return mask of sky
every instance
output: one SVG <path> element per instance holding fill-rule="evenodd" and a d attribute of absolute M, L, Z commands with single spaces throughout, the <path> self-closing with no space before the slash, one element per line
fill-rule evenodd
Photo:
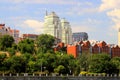
<path fill-rule="evenodd" d="M 60 19 L 65 18 L 68 22 L 69 20 L 72 30 L 72 32 L 87 32 L 89 37 L 89 40 L 97 40 L 104 41 L 110 44 L 117 44 L 118 34 L 118 30 L 120 23 L 120 0 L 0 0 L 0 23 L 5 23 L 6 25 L 7 26 L 13 28 L 11 29 L 16 29 L 20 30 L 20 33 L 31 33 L 40 34 L 43 32 L 43 28 L 44 18 L 46 11 L 50 14 L 53 10 L 60 18 Z"/>

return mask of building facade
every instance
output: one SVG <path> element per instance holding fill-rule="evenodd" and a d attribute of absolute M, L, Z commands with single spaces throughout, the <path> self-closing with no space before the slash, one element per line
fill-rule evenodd
<path fill-rule="evenodd" d="M 120 47 L 118 45 L 112 46 L 103 41 L 97 43 L 93 45 L 91 45 L 90 41 L 81 41 L 79 42 L 75 45 L 68 45 L 67 48 L 67 54 L 73 55 L 75 58 L 79 56 L 77 55 L 83 54 L 81 53 L 92 54 L 97 54 L 104 53 L 110 55 L 112 57 L 120 57 Z"/>
<path fill-rule="evenodd" d="M 71 44 L 72 42 L 72 30 L 68 21 L 64 19 L 61 19 L 61 23 L 62 33 L 62 39 L 61 37 L 62 42 L 66 43 L 67 44 Z"/>
<path fill-rule="evenodd" d="M 13 37 L 15 41 L 15 43 L 18 43 L 19 41 L 19 37 L 20 31 L 18 30 L 13 29 L 11 30 L 10 31 L 10 35 L 13 36 Z"/>
<path fill-rule="evenodd" d="M 29 39 L 36 40 L 38 36 L 37 34 L 22 34 L 21 37 L 23 39 Z"/>
<path fill-rule="evenodd" d="M 88 34 L 85 32 L 76 32 L 78 33 L 73 33 L 72 38 L 73 36 L 73 42 L 76 42 L 88 40 Z"/>
<path fill-rule="evenodd" d="M 49 14 L 46 13 L 46 15 L 44 21 L 44 34 L 49 34 L 59 39 L 61 39 L 61 41 L 67 44 L 71 44 L 72 42 L 72 32 L 69 22 L 64 19 L 59 20 L 61 19 L 55 14 L 57 13 L 53 12 Z"/>
<path fill-rule="evenodd" d="M 10 31 L 10 27 L 6 27 L 5 24 L 0 24 L 0 34 L 3 35 L 8 35 L 6 34 L 10 35 L 11 34 Z"/>
<path fill-rule="evenodd" d="M 19 41 L 19 30 L 11 29 L 10 27 L 6 27 L 5 24 L 0 24 L 0 35 L 9 35 L 13 36 L 13 37 L 15 41 L 15 43 L 18 43 Z"/>
<path fill-rule="evenodd" d="M 120 47 L 120 29 L 119 27 L 118 34 L 118 44 Z"/>
<path fill-rule="evenodd" d="M 61 33 L 60 35 L 61 31 L 61 28 L 60 21 L 59 17 L 54 13 L 56 12 L 52 12 L 52 14 L 51 12 L 48 16 L 46 12 L 46 14 L 44 22 L 44 32 L 45 34 L 49 34 L 57 38 L 61 39 Z"/>

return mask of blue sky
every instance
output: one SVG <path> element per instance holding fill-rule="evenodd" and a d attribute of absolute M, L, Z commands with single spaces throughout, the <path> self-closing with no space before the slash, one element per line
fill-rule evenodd
<path fill-rule="evenodd" d="M 0 3 L 0 23 L 4 23 L 7 25 L 5 26 L 10 26 L 11 28 L 20 30 L 21 33 L 38 33 L 36 34 L 42 33 L 44 18 L 46 11 L 49 13 L 53 11 L 61 18 L 65 18 L 70 22 L 72 29 L 73 32 L 87 32 L 89 36 L 89 40 L 103 40 L 107 42 L 107 43 L 116 44 L 117 44 L 117 34 L 120 23 L 120 0 L 79 0 L 2 0 Z"/>

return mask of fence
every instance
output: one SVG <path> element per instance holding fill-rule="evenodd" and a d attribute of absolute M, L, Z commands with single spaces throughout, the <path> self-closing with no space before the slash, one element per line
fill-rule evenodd
<path fill-rule="evenodd" d="M 120 75 L 103 75 L 105 76 L 100 75 L 94 76 L 96 75 L 88 75 L 84 76 L 80 75 L 78 76 L 70 75 L 66 75 L 62 76 L 64 75 L 57 76 L 53 75 L 49 76 L 46 74 L 47 75 L 33 74 L 24 73 L 22 74 L 4 74 L 0 75 L 0 80 L 120 80 Z"/>

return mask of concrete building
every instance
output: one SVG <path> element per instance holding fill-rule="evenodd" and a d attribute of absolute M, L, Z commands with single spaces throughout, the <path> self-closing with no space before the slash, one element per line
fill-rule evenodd
<path fill-rule="evenodd" d="M 73 42 L 76 42 L 88 40 L 88 34 L 85 32 L 76 32 L 78 33 L 73 33 L 72 38 L 73 36 Z"/>
<path fill-rule="evenodd" d="M 23 39 L 30 39 L 34 40 L 39 36 L 36 34 L 22 34 L 21 37 Z"/>
<path fill-rule="evenodd" d="M 0 24 L 0 34 L 3 35 L 8 35 L 6 34 L 10 35 L 10 27 L 6 27 L 5 24 Z"/>
<path fill-rule="evenodd" d="M 120 47 L 120 29 L 119 27 L 118 34 L 118 44 Z"/>
<path fill-rule="evenodd" d="M 0 24 L 0 34 L 3 35 L 9 35 L 13 36 L 13 37 L 15 41 L 15 43 L 18 43 L 19 39 L 19 30 L 11 29 L 10 27 L 6 27 L 5 24 Z"/>
<path fill-rule="evenodd" d="M 18 43 L 19 41 L 19 37 L 20 31 L 18 30 L 13 29 L 11 30 L 10 31 L 10 35 L 13 36 L 13 37 L 15 41 L 15 43 Z"/>
<path fill-rule="evenodd" d="M 56 12 L 52 12 L 52 14 L 51 12 L 48 16 L 47 12 L 44 20 L 44 34 L 49 34 L 57 38 L 61 39 L 61 33 L 60 35 L 61 31 L 61 26 L 59 17 L 54 13 Z"/>
<path fill-rule="evenodd" d="M 62 39 L 61 37 L 62 41 L 63 42 L 67 44 L 71 44 L 72 42 L 72 30 L 68 21 L 64 19 L 61 19 L 61 23 L 62 31 Z"/>
<path fill-rule="evenodd" d="M 70 25 L 70 23 L 64 19 L 59 20 L 61 19 L 55 14 L 57 13 L 53 12 L 49 14 L 47 12 L 46 14 L 44 22 L 44 34 L 49 34 L 59 39 L 62 39 L 60 40 L 66 44 L 71 44 L 72 42 L 72 31 Z"/>

